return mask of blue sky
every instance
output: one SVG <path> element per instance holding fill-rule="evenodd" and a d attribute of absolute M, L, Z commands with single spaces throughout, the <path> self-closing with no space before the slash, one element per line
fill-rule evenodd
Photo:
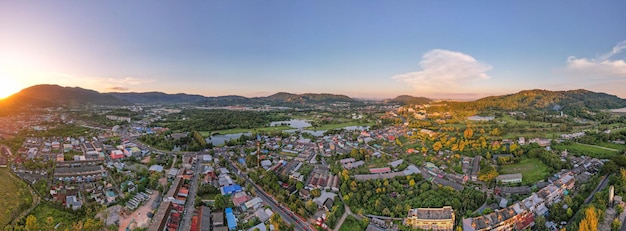
<path fill-rule="evenodd" d="M 582 88 L 610 93 L 626 98 L 626 62 L 626 41 L 626 2 L 622 1 L 506 1 L 207 1 L 1 1 L 0 9 L 0 78 L 12 86 L 11 91 L 39 83 L 54 83 L 66 86 L 77 86 L 103 91 L 152 91 L 196 93 L 209 96 L 234 94 L 248 96 L 264 96 L 280 91 L 299 93 L 313 92 L 338 93 L 355 97 L 388 98 L 403 94 L 441 98 L 476 98 L 489 95 L 513 93 L 525 89 L 565 90 Z"/>

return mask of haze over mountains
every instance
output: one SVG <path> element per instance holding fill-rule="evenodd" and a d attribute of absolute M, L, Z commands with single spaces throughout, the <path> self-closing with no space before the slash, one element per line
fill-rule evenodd
<path fill-rule="evenodd" d="M 344 95 L 330 94 L 316 94 L 312 93 L 296 94 L 281 92 L 265 97 L 246 97 L 233 95 L 213 97 L 181 93 L 177 94 L 168 94 L 160 92 L 128 93 L 101 93 L 92 90 L 75 87 L 63 87 L 56 85 L 36 85 L 24 89 L 0 102 L 0 109 L 7 110 L 14 107 L 28 105 L 40 107 L 59 106 L 108 105 L 161 104 L 189 104 L 201 106 L 263 105 L 284 106 L 312 105 L 321 104 L 344 103 L 358 104 L 363 102 Z M 613 95 L 580 89 L 565 91 L 527 90 L 512 94 L 500 96 L 492 96 L 468 102 L 453 102 L 471 109 L 478 109 L 495 108 L 511 110 L 516 110 L 526 108 L 547 109 L 555 106 L 562 107 L 572 107 L 594 109 L 609 109 L 626 107 L 626 100 Z M 433 102 L 430 98 L 402 95 L 395 98 L 381 101 L 381 103 L 406 105 L 411 104 L 423 104 Z"/>

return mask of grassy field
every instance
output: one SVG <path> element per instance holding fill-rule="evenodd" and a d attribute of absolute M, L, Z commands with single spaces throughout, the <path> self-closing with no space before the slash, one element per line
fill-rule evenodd
<path fill-rule="evenodd" d="M 9 168 L 0 168 L 0 213 L 2 214 L 0 217 L 0 226 L 4 227 L 6 225 L 10 223 L 12 219 L 17 217 L 31 205 L 33 198 L 26 184 L 21 180 L 9 172 Z"/>
<path fill-rule="evenodd" d="M 562 146 L 570 152 L 570 153 L 592 157 L 599 158 L 608 158 L 618 153 L 619 152 L 604 149 L 596 147 L 585 145 L 577 143 L 572 143 L 568 145 L 564 145 Z"/>
<path fill-rule="evenodd" d="M 626 145 L 618 144 L 607 142 L 603 142 L 595 145 L 600 146 L 613 149 L 622 150 L 625 148 L 626 148 Z"/>
<path fill-rule="evenodd" d="M 59 209 L 49 204 L 51 202 L 43 202 L 37 206 L 31 213 L 31 215 L 35 216 L 39 224 L 45 224 L 48 217 L 53 217 L 55 225 L 60 223 L 58 230 L 72 229 L 71 225 L 81 220 L 81 217 L 64 210 Z"/>
<path fill-rule="evenodd" d="M 350 126 L 371 126 L 375 124 L 374 122 L 366 123 L 361 123 L 357 121 L 351 121 L 353 122 L 348 122 L 333 124 L 326 124 L 316 127 L 307 127 L 304 129 L 315 130 L 327 130 L 338 129 Z"/>
<path fill-rule="evenodd" d="M 253 132 L 262 132 L 260 131 L 267 132 L 280 131 L 292 129 L 294 129 L 288 126 L 273 126 L 269 127 L 263 127 L 250 129 L 244 128 L 239 128 L 223 130 L 213 131 L 200 131 L 201 135 L 207 137 L 211 135 L 216 133 L 223 134 L 248 133 L 247 132 L 255 133 Z"/>
<path fill-rule="evenodd" d="M 541 180 L 545 180 L 545 179 L 549 174 L 548 170 L 548 166 L 544 164 L 538 159 L 524 159 L 517 164 L 509 165 L 502 166 L 500 170 L 500 174 L 505 174 L 522 173 L 523 177 L 523 184 L 534 183 Z"/>
<path fill-rule="evenodd" d="M 364 230 L 366 226 L 364 228 L 362 225 L 357 219 L 352 216 L 348 215 L 350 216 L 347 216 L 344 222 L 340 228 L 340 229 L 338 230 L 343 231 Z"/>

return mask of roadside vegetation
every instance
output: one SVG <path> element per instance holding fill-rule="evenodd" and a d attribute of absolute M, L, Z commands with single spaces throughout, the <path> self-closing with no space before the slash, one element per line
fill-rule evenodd
<path fill-rule="evenodd" d="M 28 187 L 25 182 L 24 182 L 12 174 L 8 168 L 0 168 L 0 198 L 2 198 L 0 201 L 1 214 L 0 219 L 0 226 L 5 226 L 15 219 L 17 219 L 19 215 L 31 206 L 33 199 Z"/>

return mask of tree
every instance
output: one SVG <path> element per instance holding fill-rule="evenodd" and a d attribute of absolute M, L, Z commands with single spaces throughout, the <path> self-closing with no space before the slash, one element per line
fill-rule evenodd
<path fill-rule="evenodd" d="M 312 201 L 313 200 L 308 200 L 305 204 L 306 210 L 310 212 L 308 213 L 314 214 L 317 210 L 318 209 L 317 204 Z"/>
<path fill-rule="evenodd" d="M 384 214 L 382 215 L 389 216 L 391 212 L 389 209 L 389 208 L 384 208 L 382 212 Z"/>
<path fill-rule="evenodd" d="M 349 178 L 349 173 L 347 169 L 344 169 L 341 174 L 343 181 L 347 181 Z"/>
<path fill-rule="evenodd" d="M 277 213 L 273 213 L 270 218 L 270 224 L 273 224 L 275 228 L 275 229 L 280 230 L 282 221 L 282 219 L 278 213 L 276 212 Z"/>
<path fill-rule="evenodd" d="M 580 221 L 579 226 L 579 231 L 594 231 L 598 230 L 598 220 L 597 213 L 594 207 L 592 206 L 585 209 L 585 217 Z"/>
<path fill-rule="evenodd" d="M 54 228 L 54 221 L 53 217 L 49 216 L 48 216 L 45 223 L 45 230 L 53 230 Z"/>
<path fill-rule="evenodd" d="M 572 211 L 571 207 L 569 207 L 566 212 L 566 213 L 569 219 L 570 218 L 573 216 L 573 209 Z"/>
<path fill-rule="evenodd" d="M 620 230 L 621 226 L 621 223 L 617 217 L 615 218 L 614 219 L 611 224 L 611 229 L 612 231 L 616 231 Z"/>
<path fill-rule="evenodd" d="M 34 216 L 33 215 L 29 215 L 26 219 L 26 221 L 25 228 L 29 231 L 38 231 L 38 227 L 37 218 Z"/>
<path fill-rule="evenodd" d="M 437 151 L 441 150 L 442 146 L 442 143 L 438 141 L 434 143 L 433 145 L 433 149 L 435 152 L 439 152 Z"/>
<path fill-rule="evenodd" d="M 411 179 L 409 182 L 409 186 L 414 187 L 416 183 L 415 183 L 414 179 Z"/>
<path fill-rule="evenodd" d="M 467 127 L 464 131 L 464 138 L 467 139 L 471 139 L 473 136 L 473 130 L 469 127 Z"/>
<path fill-rule="evenodd" d="M 73 225 L 72 224 L 72 229 L 75 231 L 82 231 L 83 229 L 83 223 L 82 221 L 78 221 L 78 222 Z"/>
<path fill-rule="evenodd" d="M 490 182 L 494 179 L 499 175 L 497 171 L 496 171 L 494 167 L 487 163 L 481 163 L 481 168 L 478 175 L 478 179 L 484 182 Z"/>
<path fill-rule="evenodd" d="M 104 226 L 104 224 L 98 220 L 93 219 L 88 217 L 83 226 L 83 230 L 86 231 L 97 231 L 102 230 L 102 229 Z"/>
<path fill-rule="evenodd" d="M 317 188 L 312 190 L 311 191 L 311 195 L 315 198 L 321 196 L 321 190 Z"/>
<path fill-rule="evenodd" d="M 215 197 L 215 200 L 214 205 L 216 210 L 220 210 L 220 211 L 226 208 L 227 203 L 226 199 L 223 195 L 219 194 Z"/>

